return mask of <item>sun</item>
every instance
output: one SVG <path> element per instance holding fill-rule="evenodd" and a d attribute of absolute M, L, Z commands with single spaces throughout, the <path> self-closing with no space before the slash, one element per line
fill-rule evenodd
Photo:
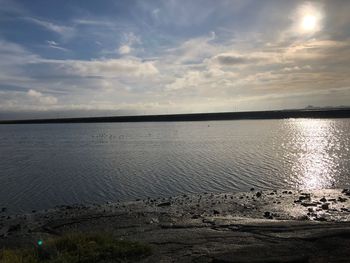
<path fill-rule="evenodd" d="M 312 15 L 306 15 L 308 16 L 304 16 L 302 20 L 302 28 L 306 31 L 314 31 L 316 29 L 317 25 L 317 20 L 316 16 Z"/>
<path fill-rule="evenodd" d="M 293 28 L 296 33 L 300 35 L 310 36 L 320 31 L 323 27 L 324 9 L 322 5 L 315 3 L 306 3 L 297 7 L 292 17 L 294 21 Z"/>

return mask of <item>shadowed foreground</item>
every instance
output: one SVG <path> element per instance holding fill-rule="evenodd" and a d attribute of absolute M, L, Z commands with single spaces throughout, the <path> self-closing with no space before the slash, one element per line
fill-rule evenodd
<path fill-rule="evenodd" d="M 127 261 L 158 262 L 349 262 L 350 256 L 350 190 L 321 190 L 309 192 L 278 190 L 277 191 L 253 191 L 249 193 L 225 194 L 206 194 L 174 197 L 165 199 L 150 199 L 131 202 L 88 206 L 63 206 L 51 210 L 16 216 L 3 215 L 0 224 L 0 246 L 10 248 L 30 246 L 34 248 L 37 240 L 42 239 L 44 243 L 53 238 L 57 238 L 75 232 L 88 233 L 92 231 L 96 233 L 109 233 L 117 241 L 139 242 L 152 250 L 151 254 L 144 253 L 141 258 L 124 259 Z M 99 261 L 102 262 L 120 262 L 116 257 L 115 261 Z"/>

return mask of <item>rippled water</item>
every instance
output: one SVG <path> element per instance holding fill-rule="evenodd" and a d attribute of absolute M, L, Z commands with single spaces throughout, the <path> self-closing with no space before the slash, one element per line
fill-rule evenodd
<path fill-rule="evenodd" d="M 0 125 L 0 207 L 6 206 L 14 212 L 48 208 L 59 204 L 92 203 L 140 198 L 169 196 L 185 193 L 245 191 L 253 187 L 260 189 L 287 188 L 326 188 L 350 186 L 350 119 L 291 119 L 287 120 L 255 120 L 233 121 L 147 123 L 68 124 L 24 125 Z"/>

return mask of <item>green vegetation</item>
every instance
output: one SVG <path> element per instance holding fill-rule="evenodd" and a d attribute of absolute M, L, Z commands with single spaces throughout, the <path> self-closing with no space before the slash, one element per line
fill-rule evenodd
<path fill-rule="evenodd" d="M 0 263 L 7 263 L 73 263 L 108 262 L 129 262 L 136 261 L 151 254 L 151 250 L 149 246 L 135 242 L 117 240 L 108 234 L 89 234 L 75 233 L 44 241 L 42 245 L 31 248 L 7 249 L 0 250 Z"/>

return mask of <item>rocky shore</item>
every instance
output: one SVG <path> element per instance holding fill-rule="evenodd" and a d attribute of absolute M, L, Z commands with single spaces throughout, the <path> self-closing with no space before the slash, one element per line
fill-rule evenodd
<path fill-rule="evenodd" d="M 128 202 L 109 203 L 101 205 L 82 205 L 62 206 L 48 210 L 19 215 L 9 215 L 6 208 L 0 208 L 0 247 L 12 247 L 30 245 L 35 245 L 36 241 L 74 231 L 85 232 L 107 231 L 120 239 L 143 242 L 151 245 L 154 253 L 142 262 L 350 262 L 350 189 L 333 189 L 306 191 L 283 190 L 263 191 L 252 189 L 250 192 L 213 194 L 209 193 L 154 199 L 139 200 Z"/>

